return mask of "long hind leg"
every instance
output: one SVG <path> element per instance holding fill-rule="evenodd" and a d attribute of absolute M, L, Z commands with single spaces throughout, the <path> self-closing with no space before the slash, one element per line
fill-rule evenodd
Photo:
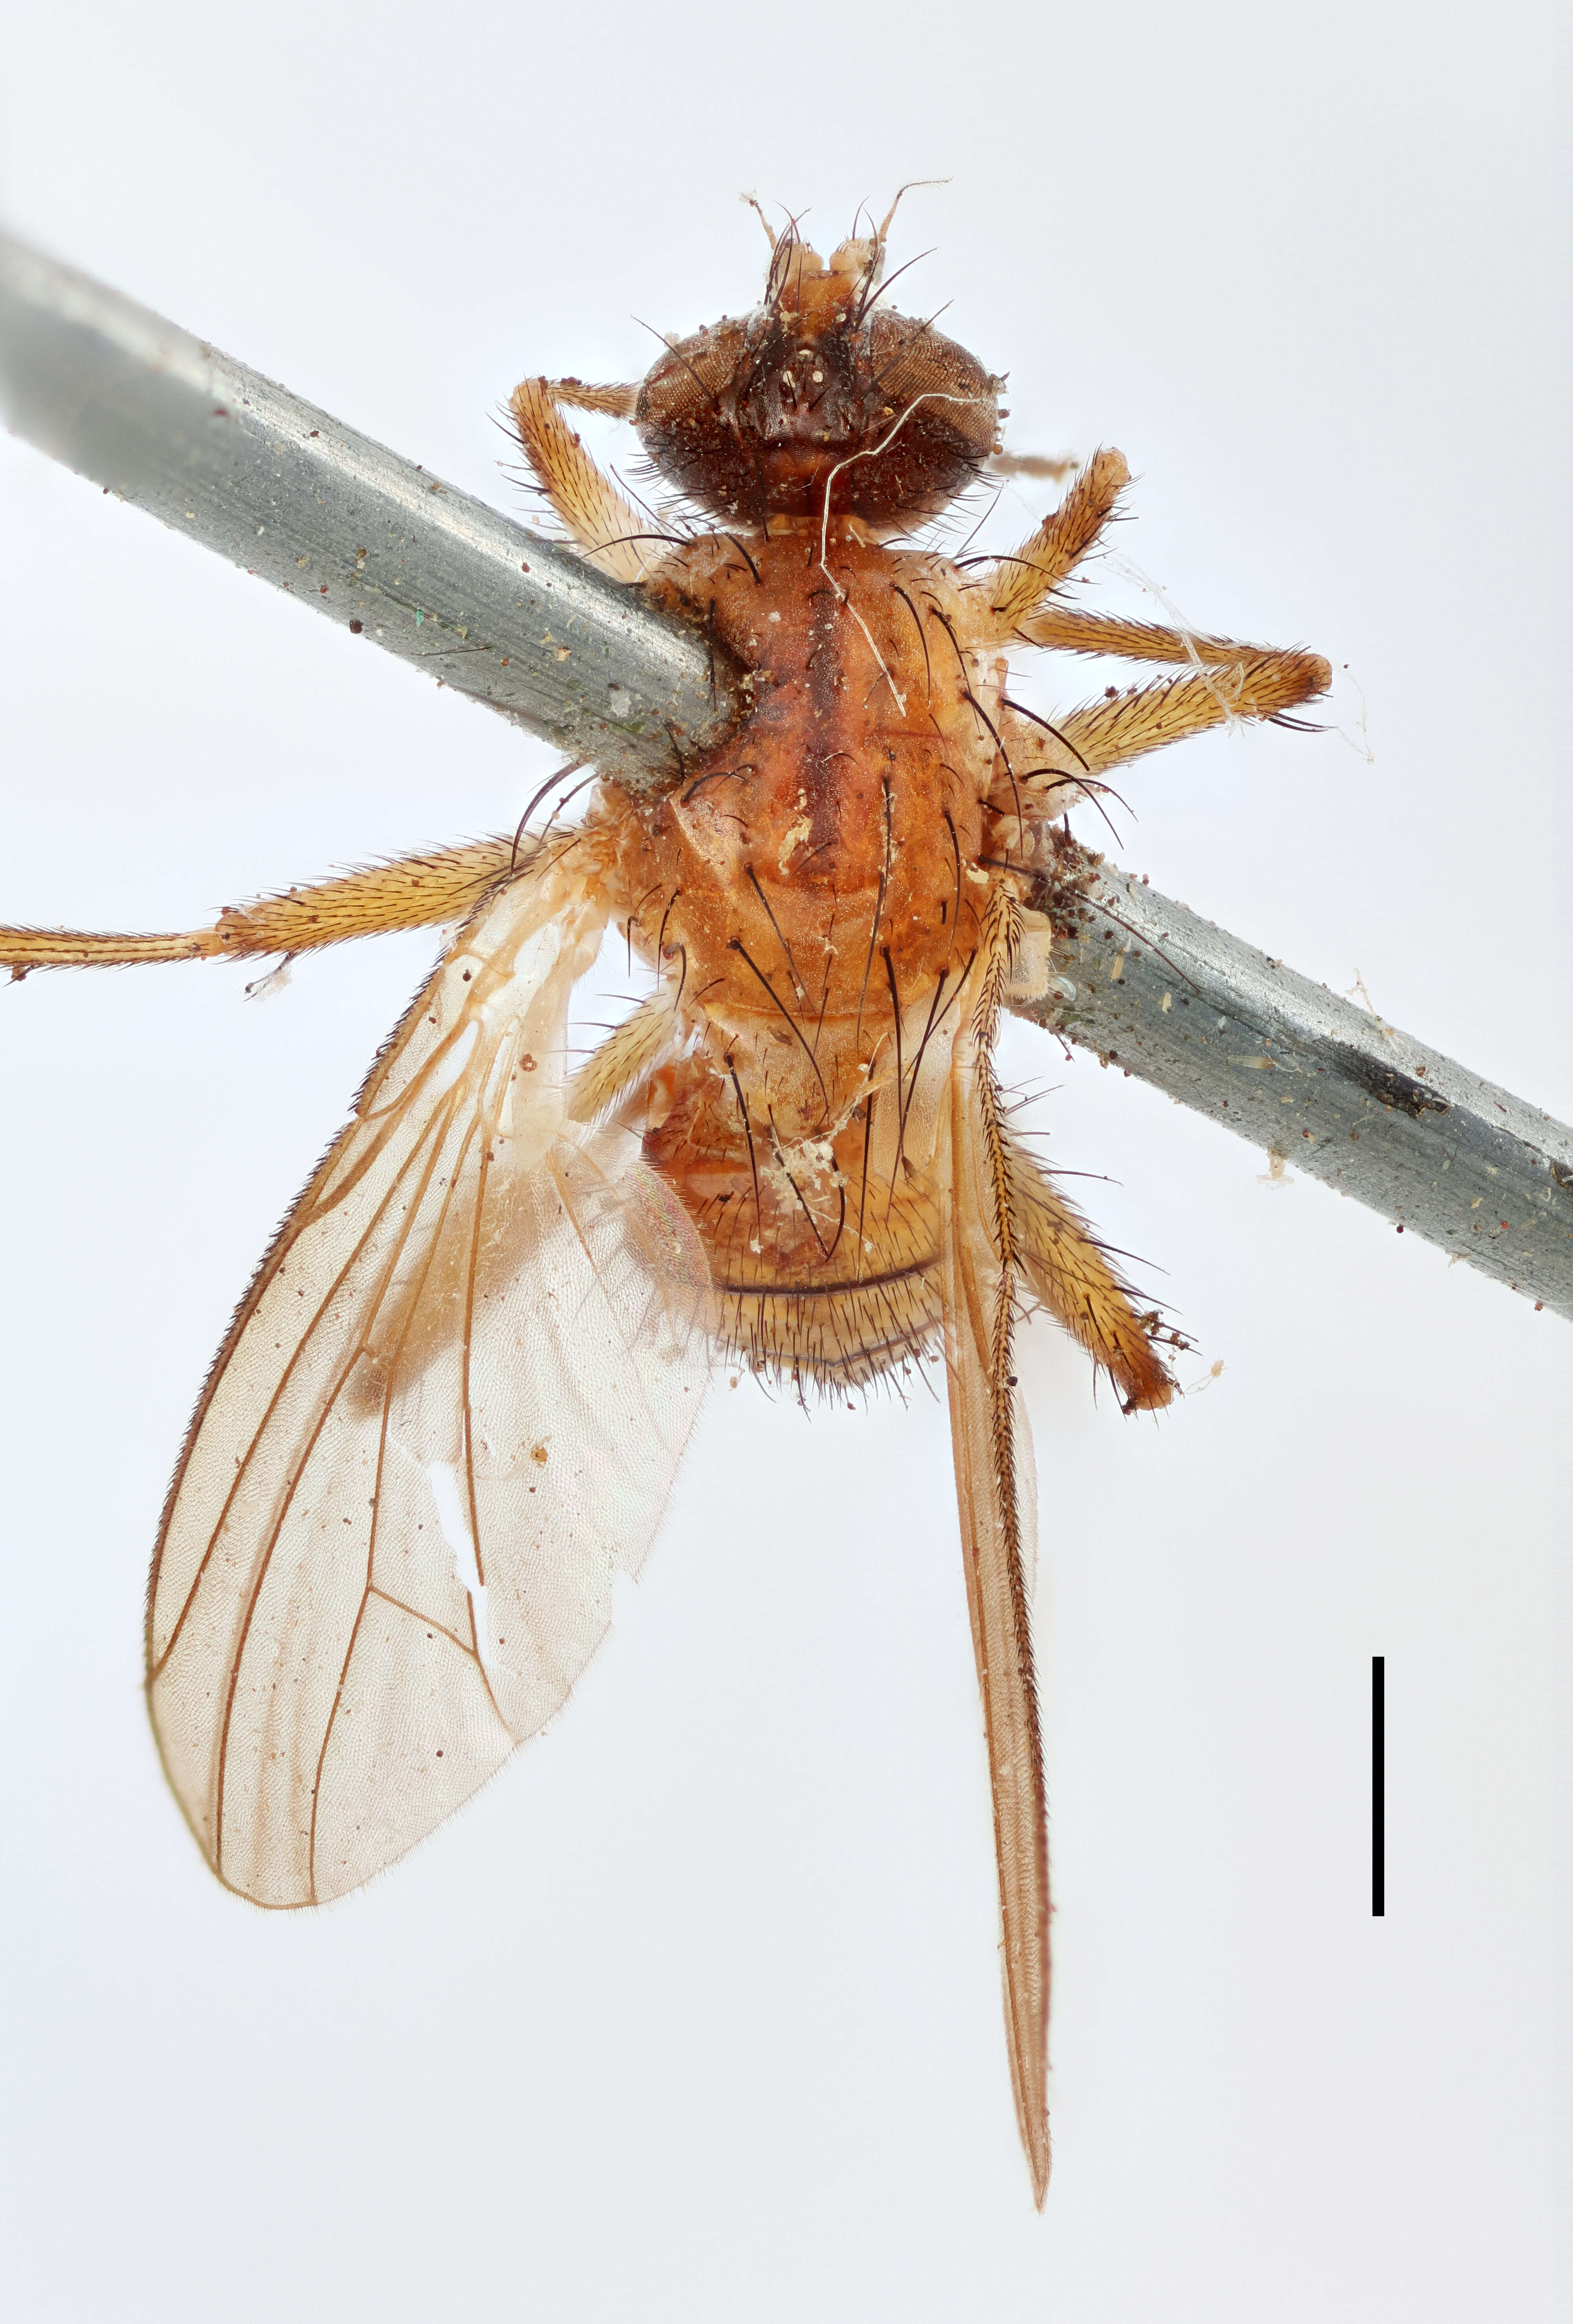
<path fill-rule="evenodd" d="M 1047 2107 L 1047 2038 L 1050 1990 L 1049 1874 L 1044 1776 L 1032 1636 L 1029 1575 L 1033 1551 L 1032 1455 L 1020 1406 L 1012 1345 L 1022 1259 L 1017 1204 L 1001 1102 L 990 1056 L 1021 933 L 1020 910 L 1002 886 L 987 908 L 976 976 L 977 995 L 970 1024 L 958 1040 L 945 1138 L 950 1164 L 940 1261 L 947 1371 L 964 1567 L 989 1760 L 1003 1931 L 1002 1957 L 1008 2051 L 1019 2126 L 1040 2207 L 1050 2171 Z"/>

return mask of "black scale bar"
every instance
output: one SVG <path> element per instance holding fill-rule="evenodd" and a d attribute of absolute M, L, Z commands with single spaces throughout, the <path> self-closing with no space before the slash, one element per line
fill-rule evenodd
<path fill-rule="evenodd" d="M 1374 1655 L 1372 1660 L 1372 1916 L 1384 1917 L 1385 1865 L 1385 1813 L 1384 1655 Z"/>

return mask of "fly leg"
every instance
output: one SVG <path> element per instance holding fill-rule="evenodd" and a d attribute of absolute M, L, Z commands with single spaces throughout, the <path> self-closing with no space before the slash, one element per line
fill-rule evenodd
<path fill-rule="evenodd" d="M 1031 1292 L 1112 1379 L 1126 1412 L 1163 1407 L 1175 1393 L 1174 1382 L 1157 1351 L 1162 1325 L 1157 1312 L 1141 1311 L 1087 1221 L 1059 1194 L 1032 1155 L 1013 1139 L 1006 1138 L 1023 1278 Z M 1175 1333 L 1168 1333 L 1170 1343 L 1183 1345 Z"/>
<path fill-rule="evenodd" d="M 356 937 L 437 925 L 467 918 L 489 895 L 532 861 L 532 855 L 515 865 L 512 841 L 496 839 L 374 866 L 222 912 L 213 926 L 182 933 L 138 935 L 0 927 L 0 965 L 16 981 L 34 969 L 132 965 L 206 959 L 294 954 Z"/>
<path fill-rule="evenodd" d="M 1014 1176 L 991 1054 L 1020 932 L 1020 909 L 1001 884 L 986 912 L 973 1018 L 958 1038 L 948 1128 L 950 1176 L 941 1250 L 941 1279 L 949 1406 L 966 1582 L 989 1758 L 1004 1939 L 1002 1952 L 1007 2038 L 1019 2126 L 1040 2207 L 1046 2193 L 1050 2161 L 1047 2111 L 1047 2036 L 1050 1991 L 1049 1877 L 1044 1776 L 1031 1628 L 1030 1573 L 1035 1551 L 1032 1457 L 1013 1373 L 1013 1337 L 1022 1258 Z"/>
<path fill-rule="evenodd" d="M 631 419 L 637 390 L 632 386 L 590 387 L 575 381 L 551 382 L 541 378 L 523 381 L 514 391 L 509 405 L 523 449 L 546 497 L 587 560 L 618 582 L 637 583 L 662 548 L 662 540 L 596 465 L 563 416 L 562 406 L 598 410 L 618 418 Z"/>
<path fill-rule="evenodd" d="M 1022 623 L 1092 550 L 1115 510 L 1120 493 L 1130 480 L 1128 466 L 1120 452 L 1108 447 L 1096 452 L 1069 488 L 1060 504 L 1017 549 L 979 577 L 986 611 L 980 622 L 980 638 L 1002 646 L 1017 636 Z"/>
<path fill-rule="evenodd" d="M 1128 649 L 1133 658 L 1188 662 L 1189 671 L 1124 693 L 1115 693 L 1047 721 L 1012 707 L 999 720 L 1000 757 L 987 802 L 1000 821 L 995 851 L 1006 860 L 1025 862 L 1041 853 L 1044 828 L 1081 800 L 1097 796 L 1110 772 L 1145 753 L 1235 720 L 1276 720 L 1328 688 L 1330 669 L 1325 659 L 1300 649 L 1276 650 L 1213 639 L 1197 639 L 1150 625 L 1101 620 L 1053 610 L 1024 626 L 1035 642 L 1066 643 L 1073 631 L 1078 650 L 1098 652 L 1126 651 L 1113 640 L 1134 632 Z"/>
<path fill-rule="evenodd" d="M 1328 687 L 1331 673 L 1324 659 L 1298 649 L 1281 650 L 1187 633 L 1166 626 L 1100 616 L 1048 603 L 1053 592 L 1096 546 L 1130 475 L 1122 454 L 1108 448 L 1095 455 L 1056 509 L 1018 549 L 981 579 L 985 608 L 979 636 L 999 645 L 1013 641 L 1064 650 L 1189 666 L 1188 675 L 1072 712 L 1049 730 L 1044 742 L 1059 740 L 1064 773 L 1101 772 L 1150 750 L 1231 719 L 1278 716 Z M 1014 722 L 1017 747 L 1024 752 L 1032 737 L 1019 717 Z"/>

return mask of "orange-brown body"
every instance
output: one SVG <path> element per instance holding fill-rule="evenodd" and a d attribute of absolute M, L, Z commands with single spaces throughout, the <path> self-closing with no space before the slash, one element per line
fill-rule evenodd
<path fill-rule="evenodd" d="M 581 550 L 602 568 L 688 615 L 742 667 L 753 707 L 722 751 L 679 770 L 654 795 L 604 785 L 592 816 L 609 912 L 660 981 L 657 995 L 577 1075 L 569 1113 L 641 1120 L 646 1159 L 679 1199 L 704 1244 L 717 1340 L 754 1367 L 824 1387 L 866 1381 L 936 1343 L 945 1308 L 939 1275 L 953 1160 L 943 1118 L 959 1057 L 1017 997 L 1040 997 L 1047 985 L 1050 930 L 1028 912 L 1059 816 L 1131 756 L 1232 716 L 1273 715 L 1326 683 L 1321 661 L 1089 616 L 1055 603 L 1055 592 L 1094 548 L 1128 476 L 1118 453 L 1096 454 L 1058 509 L 1013 556 L 973 574 L 901 538 L 964 490 L 997 447 L 1000 380 L 931 327 L 878 307 L 884 229 L 819 258 L 790 230 L 776 240 L 762 308 L 673 340 L 638 386 L 525 380 L 511 400 L 523 446 L 549 500 Z M 1129 1409 L 1164 1403 L 1173 1386 L 1153 1343 L 1158 1319 L 1137 1313 L 1088 1230 L 1013 1140 L 988 1096 L 994 1235 L 1013 1249 L 1004 1277 L 1045 1305 L 1110 1371 Z M 1189 675 L 1074 710 L 1050 726 L 1005 700 L 1005 650 L 1021 642 L 1188 663 Z M 681 530 L 670 549 L 597 466 L 563 416 L 576 407 L 632 420 L 659 470 L 726 530 Z M 986 928 L 999 957 L 978 966 Z"/>
<path fill-rule="evenodd" d="M 954 1037 L 958 990 L 979 942 L 985 798 L 994 771 L 1004 661 L 959 644 L 963 577 L 939 558 L 884 548 L 838 526 L 821 562 L 819 526 L 784 529 L 745 552 L 725 537 L 699 540 L 664 563 L 652 586 L 698 612 L 753 677 L 754 710 L 728 744 L 657 799 L 622 805 L 616 872 L 638 953 L 678 977 L 700 1029 L 691 1053 L 658 1074 L 650 1103 L 646 1156 L 680 1194 L 708 1247 L 723 1333 L 749 1361 L 802 1379 L 866 1378 L 931 1341 L 937 1325 L 938 1189 L 932 1185 L 933 1091 Z"/>

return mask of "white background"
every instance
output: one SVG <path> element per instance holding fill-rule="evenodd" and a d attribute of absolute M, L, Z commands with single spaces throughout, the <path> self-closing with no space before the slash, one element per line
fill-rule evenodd
<path fill-rule="evenodd" d="M 1553 1871 L 1572 1340 L 1567 1325 L 1307 1180 L 1268 1187 L 1263 1157 L 1141 1087 L 1022 1035 L 1008 1068 L 1045 1085 L 1052 1160 L 1111 1177 L 1087 1199 L 1223 1375 L 1158 1422 L 1124 1420 L 1045 1325 L 1027 1358 L 1054 1618 L 1043 1618 L 1056 1887 L 1052 2192 L 1033 2215 L 1004 2062 L 987 1795 L 940 1411 L 926 1398 L 805 1416 L 750 1389 L 715 1397 L 650 1566 L 565 1714 L 465 1815 L 373 1888 L 319 1915 L 264 1915 L 210 1879 L 162 1786 L 139 1694 L 142 1578 L 163 1488 L 198 1382 L 254 1261 L 430 954 L 419 937 L 308 961 L 265 1006 L 225 966 L 32 980 L 0 993 L 5 1872 L 5 2308 L 17 2319 L 937 2319 L 1102 2324 L 1553 2317 L 1559 2143 Z M 1328 653 L 1345 733 L 1220 736 L 1133 770 L 1121 860 L 1287 961 L 1563 1116 L 1573 1116 L 1567 954 L 1565 240 L 1552 132 L 1566 106 L 1550 6 L 870 6 L 720 7 L 88 6 L 60 0 L 7 29 L 0 217 L 462 485 L 520 507 L 494 417 L 523 372 L 637 376 L 653 340 L 754 302 L 766 252 L 740 190 L 802 208 L 825 249 L 911 177 L 892 263 L 937 244 L 899 296 L 1011 376 L 1012 444 L 1041 453 L 1119 444 L 1139 479 L 1120 544 L 1197 623 Z M 245 895 L 412 845 L 510 827 L 552 756 L 24 449 L 4 441 L 2 913 L 16 921 L 178 928 Z M 1380 1650 L 1390 1691 L 1389 1911 L 1369 1916 L 1366 1691 Z M 1072 667 L 1042 680 L 1062 705 L 1102 680 Z M 1040 511 L 1037 486 L 997 514 L 1002 542 Z"/>

